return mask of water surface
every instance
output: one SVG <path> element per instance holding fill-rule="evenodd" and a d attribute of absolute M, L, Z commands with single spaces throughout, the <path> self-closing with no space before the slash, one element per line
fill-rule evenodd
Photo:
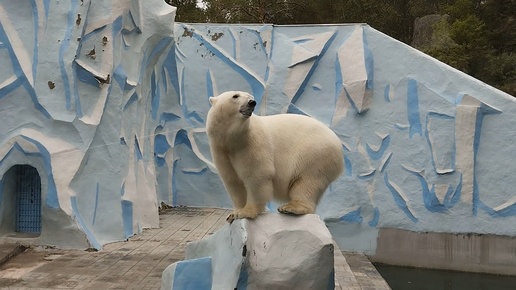
<path fill-rule="evenodd" d="M 516 277 L 512 276 L 502 276 L 483 274 L 455 272 L 453 271 L 433 270 L 381 265 L 375 265 L 378 271 L 384 278 L 389 285 L 394 290 L 516 290 Z"/>

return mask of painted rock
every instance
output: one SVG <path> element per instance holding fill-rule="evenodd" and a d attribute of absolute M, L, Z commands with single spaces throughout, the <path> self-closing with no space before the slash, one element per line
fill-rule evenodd
<path fill-rule="evenodd" d="M 162 289 L 195 289 L 199 290 L 208 289 L 245 289 L 249 290 L 258 289 L 334 289 L 334 251 L 331 234 L 317 215 L 291 216 L 272 213 L 261 214 L 256 220 L 237 220 L 230 225 L 228 224 L 212 235 L 199 241 L 188 243 L 185 260 L 173 264 L 166 269 L 162 277 Z"/>

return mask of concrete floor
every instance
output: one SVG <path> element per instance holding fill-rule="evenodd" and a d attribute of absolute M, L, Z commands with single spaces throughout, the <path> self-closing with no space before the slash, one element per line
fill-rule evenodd
<path fill-rule="evenodd" d="M 144 230 L 142 234 L 132 237 L 126 242 L 119 242 L 106 245 L 103 250 L 96 252 L 73 250 L 63 250 L 41 247 L 32 247 L 8 261 L 0 267 L 0 289 L 160 289 L 162 271 L 169 265 L 184 258 L 185 247 L 187 242 L 201 239 L 205 236 L 211 234 L 225 224 L 225 218 L 230 211 L 220 209 L 196 208 L 174 208 L 163 212 L 160 216 L 160 228 Z M 363 254 L 343 253 L 337 250 L 335 258 L 336 280 L 336 289 L 363 290 L 386 290 L 390 288 Z M 5 251 L 0 253 L 10 253 L 7 245 Z"/>

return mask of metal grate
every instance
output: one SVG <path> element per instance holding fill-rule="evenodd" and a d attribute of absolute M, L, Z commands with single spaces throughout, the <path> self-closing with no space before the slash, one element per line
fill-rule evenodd
<path fill-rule="evenodd" d="M 16 221 L 16 231 L 24 233 L 41 233 L 41 180 L 37 171 L 34 167 L 27 165 L 17 165 L 17 185 L 16 204 L 17 208 Z"/>

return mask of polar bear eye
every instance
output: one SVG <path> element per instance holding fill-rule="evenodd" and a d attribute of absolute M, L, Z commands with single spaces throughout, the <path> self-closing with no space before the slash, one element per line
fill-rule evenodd
<path fill-rule="evenodd" d="M 237 94 L 233 95 L 233 99 L 237 99 L 239 96 L 240 95 Z"/>

